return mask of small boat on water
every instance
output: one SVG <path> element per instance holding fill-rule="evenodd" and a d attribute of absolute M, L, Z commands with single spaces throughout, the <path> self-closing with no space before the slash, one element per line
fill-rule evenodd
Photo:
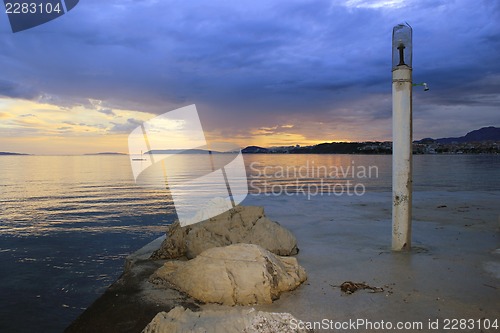
<path fill-rule="evenodd" d="M 148 159 L 144 158 L 133 158 L 130 160 L 135 161 L 145 161 Z M 139 155 L 143 156 L 143 152 L 141 149 L 141 154 Z"/>

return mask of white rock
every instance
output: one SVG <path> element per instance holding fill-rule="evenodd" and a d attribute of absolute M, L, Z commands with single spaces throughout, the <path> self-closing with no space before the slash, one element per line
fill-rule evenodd
<path fill-rule="evenodd" d="M 293 255 L 298 252 L 296 239 L 292 233 L 275 222 L 271 221 L 265 216 L 263 207 L 251 206 L 239 206 L 208 220 L 182 228 L 177 221 L 169 227 L 168 236 L 157 251 L 152 254 L 152 259 L 171 259 L 186 256 L 193 259 L 200 253 L 210 248 L 240 243 L 256 244 L 278 255 L 286 256 Z"/>
<path fill-rule="evenodd" d="M 194 333 L 198 332 L 209 333 L 299 333 L 313 332 L 308 330 L 293 329 L 291 323 L 299 321 L 288 313 L 273 313 L 258 311 L 254 309 L 234 309 L 223 311 L 217 311 L 209 310 L 198 312 L 194 312 L 179 306 L 167 313 L 163 312 L 158 313 L 142 332 L 145 333 Z"/>
<path fill-rule="evenodd" d="M 152 281 L 160 280 L 170 282 L 178 289 L 203 302 L 216 303 L 228 305 L 269 304 L 283 292 L 293 290 L 306 280 L 307 276 L 304 269 L 300 266 L 295 257 L 279 257 L 257 245 L 245 244 L 236 244 L 225 247 L 217 247 L 206 250 L 190 261 L 168 261 L 151 276 Z"/>

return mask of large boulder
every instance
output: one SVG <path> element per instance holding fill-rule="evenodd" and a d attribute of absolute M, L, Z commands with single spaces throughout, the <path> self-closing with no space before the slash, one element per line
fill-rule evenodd
<path fill-rule="evenodd" d="M 181 227 L 178 221 L 171 225 L 167 232 L 167 237 L 159 249 L 152 254 L 151 259 L 171 259 L 185 256 L 190 259 L 195 257 L 202 252 L 210 248 L 240 243 L 256 244 L 278 255 L 284 256 L 293 255 L 298 252 L 296 239 L 292 233 L 275 222 L 271 221 L 265 216 L 263 207 L 253 206 L 237 206 L 229 211 L 199 223 Z"/>
<path fill-rule="evenodd" d="M 217 303 L 227 305 L 270 304 L 274 300 L 278 298 L 282 292 L 293 290 L 306 280 L 306 273 L 294 257 L 283 257 L 277 256 L 257 245 L 245 244 L 236 244 L 224 247 L 216 247 L 206 250 L 190 261 L 168 261 L 151 276 L 151 282 L 168 282 L 181 291 L 202 302 Z"/>
<path fill-rule="evenodd" d="M 219 311 L 207 310 L 199 312 L 194 312 L 179 306 L 167 312 L 159 312 L 141 333 L 191 333 L 195 332 L 216 333 L 232 333 L 236 332 L 247 333 L 302 333 L 313 332 L 309 330 L 296 328 L 299 321 L 288 313 L 273 313 L 258 311 L 254 309 L 235 309 Z"/>

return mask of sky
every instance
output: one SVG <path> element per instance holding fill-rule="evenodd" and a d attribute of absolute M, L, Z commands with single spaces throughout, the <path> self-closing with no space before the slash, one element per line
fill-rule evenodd
<path fill-rule="evenodd" d="M 488 0 L 340 0 L 336 1 L 310 0 L 175 1 L 163 0 L 80 0 L 79 4 L 68 13 L 46 24 L 13 34 L 6 15 L 0 12 L 0 150 L 36 154 L 76 154 L 108 151 L 127 152 L 127 136 L 145 121 L 172 110 L 195 104 L 207 140 L 230 142 L 243 147 L 250 145 L 268 146 L 305 145 L 337 141 L 391 140 L 392 124 L 391 88 L 391 29 L 398 23 L 407 22 L 413 27 L 413 82 L 428 82 L 430 91 L 415 86 L 413 93 L 413 118 L 414 138 L 458 136 L 485 126 L 500 126 L 500 1 Z"/>

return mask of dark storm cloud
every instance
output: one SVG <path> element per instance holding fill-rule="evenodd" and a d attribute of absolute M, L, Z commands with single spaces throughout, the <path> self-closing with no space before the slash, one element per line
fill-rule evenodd
<path fill-rule="evenodd" d="M 390 118 L 391 30 L 393 25 L 406 19 L 414 29 L 414 82 L 429 82 L 431 89 L 428 93 L 415 92 L 415 108 L 417 120 L 420 111 L 433 121 L 439 120 L 439 108 L 451 106 L 483 107 L 498 108 L 500 61 L 500 9 L 496 1 L 403 1 L 398 8 L 372 8 L 378 1 L 249 1 L 237 2 L 215 1 L 88 1 L 83 2 L 67 15 L 45 25 L 13 35 L 4 21 L 0 25 L 0 33 L 4 43 L 1 49 L 0 95 L 30 99 L 44 98 L 58 105 L 85 104 L 88 98 L 107 101 L 103 113 L 115 107 L 160 113 L 191 103 L 197 103 L 206 128 L 230 132 L 226 127 L 251 126 L 257 127 L 268 126 L 281 117 L 311 118 L 328 116 L 326 121 L 362 122 Z M 472 116 L 461 112 L 462 128 L 470 129 Z M 136 126 L 135 121 L 125 125 L 116 125 L 115 131 L 125 131 Z M 486 120 L 494 125 L 495 119 Z"/>
<path fill-rule="evenodd" d="M 34 88 L 28 86 L 24 86 L 21 84 L 14 82 L 8 80 L 0 79 L 0 96 L 15 98 L 27 99 L 31 99 L 35 98 L 38 94 Z"/>

